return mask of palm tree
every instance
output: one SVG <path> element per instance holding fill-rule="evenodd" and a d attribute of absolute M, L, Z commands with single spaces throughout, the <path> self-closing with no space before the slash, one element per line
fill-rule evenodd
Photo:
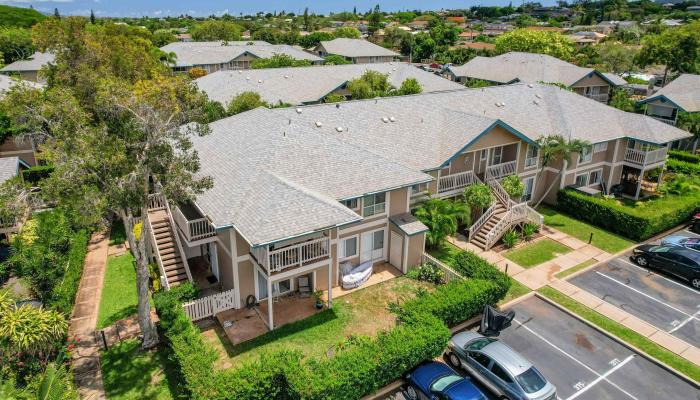
<path fill-rule="evenodd" d="M 537 175 L 537 182 L 540 182 L 541 176 L 545 169 L 558 161 L 563 161 L 564 165 L 560 168 L 556 178 L 552 182 L 545 192 L 540 198 L 534 207 L 536 208 L 549 193 L 555 185 L 560 182 L 565 168 L 571 161 L 571 157 L 574 153 L 581 154 L 584 148 L 589 146 L 589 142 L 578 139 L 567 139 L 560 135 L 540 137 L 537 142 L 541 159 L 542 159 L 541 168 Z"/>
<path fill-rule="evenodd" d="M 430 198 L 418 206 L 413 214 L 430 229 L 426 236 L 426 242 L 429 248 L 437 248 L 446 236 L 454 234 L 457 230 L 459 225 L 465 225 L 469 224 L 470 218 L 470 211 L 468 206 L 462 202 L 456 201 L 451 201 L 435 198 Z"/>

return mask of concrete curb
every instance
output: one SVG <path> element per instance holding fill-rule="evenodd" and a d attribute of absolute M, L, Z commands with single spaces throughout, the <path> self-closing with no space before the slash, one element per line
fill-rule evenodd
<path fill-rule="evenodd" d="M 594 324 L 578 314 L 566 308 L 547 296 L 537 292 L 535 292 L 535 296 L 578 320 L 605 335 L 623 346 L 628 348 L 639 354 L 673 374 L 693 385 L 698 385 L 698 382 L 647 353 L 604 329 Z M 667 349 L 659 344 L 648 338 L 647 339 L 651 342 L 668 351 L 673 353 L 672 351 Z M 675 353 L 677 356 L 682 358 L 682 356 Z M 602 314 L 600 314 L 609 319 L 610 318 Z M 692 362 L 684 358 L 688 362 Z M 590 310 L 598 312 L 592 309 Z M 617 323 L 621 325 L 618 321 Z"/>

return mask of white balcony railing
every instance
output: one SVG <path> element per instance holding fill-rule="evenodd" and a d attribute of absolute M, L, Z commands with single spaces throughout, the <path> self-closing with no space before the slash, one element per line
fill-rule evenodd
<path fill-rule="evenodd" d="M 460 192 L 464 188 L 477 182 L 480 182 L 479 178 L 471 171 L 457 173 L 441 176 L 438 182 L 438 194 L 443 195 L 455 192 Z"/>
<path fill-rule="evenodd" d="M 515 161 L 510 161 L 504 163 L 488 166 L 485 173 L 485 180 L 487 181 L 495 179 L 500 179 L 506 176 L 515 174 L 517 166 Z"/>
<path fill-rule="evenodd" d="M 667 155 L 668 147 L 662 147 L 655 150 L 646 151 L 633 149 L 629 148 L 625 151 L 624 161 L 640 166 L 644 166 L 653 164 L 665 161 Z"/>
<path fill-rule="evenodd" d="M 188 220 L 178 206 L 173 209 L 173 219 L 178 228 L 184 235 L 188 242 L 190 242 L 211 237 L 216 235 L 216 231 L 206 218 L 203 217 L 198 219 Z"/>
<path fill-rule="evenodd" d="M 525 162 L 524 166 L 525 168 L 529 168 L 537 165 L 538 159 L 537 157 L 530 157 L 525 159 Z"/>
<path fill-rule="evenodd" d="M 148 194 L 148 211 L 165 210 L 167 201 L 164 195 L 160 193 Z"/>
<path fill-rule="evenodd" d="M 329 237 L 324 237 L 312 240 L 270 251 L 268 246 L 259 247 L 251 249 L 251 254 L 259 264 L 269 273 L 278 272 L 288 268 L 298 267 L 312 261 L 319 261 L 330 256 L 330 241 Z"/>
<path fill-rule="evenodd" d="M 658 116 L 651 115 L 647 115 L 661 122 L 671 125 L 675 126 L 676 124 L 676 120 Z"/>
<path fill-rule="evenodd" d="M 595 100 L 599 102 L 607 103 L 609 97 L 607 93 L 602 93 L 604 94 L 584 94 L 585 97 Z"/>

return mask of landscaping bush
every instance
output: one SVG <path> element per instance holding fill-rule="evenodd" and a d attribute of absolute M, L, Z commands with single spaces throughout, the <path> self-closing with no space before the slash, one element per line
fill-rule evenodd
<path fill-rule="evenodd" d="M 49 300 L 48 305 L 62 312 L 67 315 L 71 313 L 83 270 L 85 257 L 87 252 L 87 246 L 89 239 L 89 232 L 82 230 L 73 235 L 71 242 L 70 249 L 67 256 L 67 265 L 62 280 L 53 290 Z"/>
<path fill-rule="evenodd" d="M 22 171 L 23 180 L 36 186 L 40 181 L 50 176 L 54 169 L 54 166 L 34 166 Z"/>
<path fill-rule="evenodd" d="M 684 174 L 689 175 L 700 176 L 700 164 L 693 163 L 685 161 L 674 159 L 668 159 L 665 165 L 667 170 L 671 172 Z"/>
<path fill-rule="evenodd" d="M 440 284 L 444 282 L 444 278 L 445 274 L 442 269 L 432 264 L 428 263 L 424 263 L 413 268 L 408 271 L 407 276 L 413 279 L 424 281 L 436 284 Z"/>
<path fill-rule="evenodd" d="M 695 214 L 700 205 L 700 197 L 696 195 L 684 196 L 674 196 L 670 195 L 644 202 L 640 202 L 635 206 L 627 206 L 614 199 L 610 199 L 591 197 L 573 190 L 565 189 L 558 193 L 557 208 L 573 217 L 586 221 L 610 231 L 620 234 L 634 240 L 641 241 L 682 223 Z"/>
<path fill-rule="evenodd" d="M 497 282 L 508 276 L 496 268 L 497 267 L 481 257 L 470 251 L 462 251 L 455 259 L 454 267 L 456 271 L 466 278 L 478 279 Z M 505 287 L 506 291 L 509 287 Z"/>
<path fill-rule="evenodd" d="M 519 241 L 520 237 L 518 233 L 518 232 L 513 229 L 511 229 L 504 233 L 502 237 L 502 241 L 506 248 L 513 248 Z"/>
<path fill-rule="evenodd" d="M 698 155 L 683 151 L 677 150 L 669 150 L 668 153 L 669 159 L 677 160 L 691 163 L 696 164 L 700 164 L 700 156 Z"/>

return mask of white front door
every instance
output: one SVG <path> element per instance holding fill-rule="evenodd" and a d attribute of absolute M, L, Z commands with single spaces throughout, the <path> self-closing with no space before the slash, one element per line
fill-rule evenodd
<path fill-rule="evenodd" d="M 403 236 L 397 233 L 398 232 L 391 231 L 390 257 L 389 262 L 395 267 L 400 270 L 403 270 L 402 266 L 403 242 Z"/>
<path fill-rule="evenodd" d="M 361 251 L 360 256 L 360 263 L 365 263 L 363 262 L 372 260 L 373 236 L 372 232 L 366 232 L 361 234 L 361 245 L 360 247 Z"/>
<path fill-rule="evenodd" d="M 386 254 L 384 245 L 385 239 L 385 229 L 381 229 L 370 232 L 365 232 L 361 234 L 360 262 L 362 263 L 366 261 L 374 261 L 380 259 L 386 259 Z"/>

